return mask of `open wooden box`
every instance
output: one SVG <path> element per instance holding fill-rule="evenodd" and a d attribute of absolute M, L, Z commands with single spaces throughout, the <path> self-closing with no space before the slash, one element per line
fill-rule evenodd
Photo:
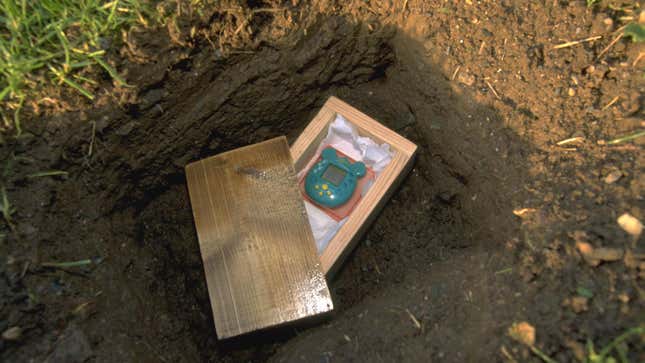
<path fill-rule="evenodd" d="M 233 150 L 186 165 L 187 182 L 218 338 L 226 338 L 293 321 L 332 310 L 333 306 L 325 277 L 336 271 L 389 198 L 390 195 L 411 167 L 416 148 L 414 144 L 337 98 L 331 97 L 293 145 L 289 148 L 284 136 Z M 319 145 L 327 134 L 328 127 L 338 113 L 357 128 L 360 135 L 370 137 L 378 143 L 389 143 L 393 157 L 352 211 L 319 257 L 301 194 L 297 183 L 296 173 L 304 168 L 314 156 Z"/>
<path fill-rule="evenodd" d="M 370 137 L 378 143 L 388 143 L 394 153 L 392 160 L 376 179 L 374 184 L 352 212 L 347 221 L 332 239 L 320 257 L 323 270 L 328 278 L 335 273 L 362 235 L 367 229 L 411 167 L 417 146 L 397 133 L 384 126 L 365 114 L 335 97 L 330 97 L 318 113 L 290 148 L 297 172 L 301 171 L 309 163 L 321 142 L 327 134 L 329 124 L 340 114 L 357 128 L 360 135 Z"/>

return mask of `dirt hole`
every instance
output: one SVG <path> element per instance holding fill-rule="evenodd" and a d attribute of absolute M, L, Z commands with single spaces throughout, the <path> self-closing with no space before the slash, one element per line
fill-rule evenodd
<path fill-rule="evenodd" d="M 164 341 L 183 346 L 181 354 L 191 354 L 196 359 L 213 359 L 209 354 L 232 355 L 234 360 L 265 358 L 273 354 L 279 343 L 293 337 L 297 330 L 287 329 L 218 344 L 215 338 L 208 297 L 182 170 L 184 163 L 286 133 L 293 142 L 329 95 L 336 94 L 420 145 L 420 152 L 414 169 L 332 284 L 337 316 L 369 298 L 402 285 L 434 264 L 449 261 L 468 267 L 473 261 L 500 264 L 494 253 L 482 253 L 482 241 L 503 237 L 511 223 L 495 215 L 519 173 L 508 165 L 510 155 L 523 147 L 511 132 L 500 132 L 499 117 L 493 110 L 470 101 L 467 96 L 457 94 L 433 64 L 419 64 L 415 58 L 423 48 L 402 31 L 386 27 L 375 33 L 367 33 L 362 26 L 341 18 L 322 20 L 318 30 L 290 50 L 267 49 L 227 70 L 202 65 L 198 54 L 188 67 L 175 68 L 183 74 L 141 93 L 157 104 L 141 111 L 143 121 L 119 126 L 115 134 L 125 137 L 108 152 L 127 163 L 108 163 L 103 198 L 113 204 L 114 228 L 123 228 L 132 245 L 122 255 L 120 244 L 113 246 L 110 256 L 121 255 L 122 281 L 128 297 L 138 301 L 141 324 L 146 327 L 144 340 L 155 346 Z M 453 294 L 449 275 L 442 294 Z M 163 351 L 172 360 L 173 351 Z M 497 178 L 489 177 L 492 169 Z"/>
<path fill-rule="evenodd" d="M 278 354 L 314 354 L 322 347 L 312 341 L 336 341 L 324 329 L 310 328 L 312 338 L 286 347 L 282 344 L 300 333 L 302 327 L 266 332 L 227 342 L 217 342 L 182 167 L 191 161 L 284 134 L 293 142 L 330 94 L 338 96 L 420 145 L 416 165 L 335 279 L 330 282 L 336 307 L 332 320 L 321 324 L 341 324 L 367 330 L 372 329 L 354 318 L 364 313 L 355 309 L 401 309 L 412 290 L 427 289 L 427 299 L 435 299 L 440 309 L 423 318 L 438 322 L 472 313 L 466 305 L 453 303 L 465 294 L 459 287 L 468 279 L 481 283 L 480 293 L 493 296 L 505 291 L 491 291 L 478 272 L 503 266 L 506 258 L 498 251 L 517 224 L 499 212 L 513 197 L 522 175 L 521 157 L 527 148 L 504 124 L 493 108 L 480 104 L 445 77 L 440 64 L 423 63 L 425 48 L 416 40 L 414 27 L 404 30 L 386 26 L 374 31 L 339 16 L 321 20 L 313 31 L 292 46 L 282 49 L 264 48 L 252 56 L 240 56 L 226 68 L 213 59 L 210 52 L 199 52 L 141 91 L 136 108 L 95 111 L 96 127 L 95 153 L 90 165 L 86 161 L 87 129 L 83 129 L 64 144 L 66 161 L 85 165 L 93 174 L 53 196 L 54 205 L 61 206 L 55 218 L 80 222 L 78 229 L 70 230 L 63 223 L 49 232 L 52 238 L 87 239 L 88 250 L 107 259 L 93 274 L 95 281 L 77 286 L 82 291 L 100 291 L 96 309 L 110 312 L 110 321 L 88 320 L 91 341 L 99 342 L 96 354 L 107 354 L 121 361 L 159 359 L 170 361 L 259 360 Z M 464 335 L 485 345 L 477 324 L 462 327 Z M 65 246 L 49 246 L 51 256 L 73 254 Z M 390 337 L 407 336 L 407 327 L 389 328 Z M 378 345 L 382 334 L 376 331 L 365 344 Z M 484 314 L 491 321 L 504 311 Z M 434 345 L 456 344 L 439 338 Z M 90 242 L 100 235 L 100 247 Z"/>

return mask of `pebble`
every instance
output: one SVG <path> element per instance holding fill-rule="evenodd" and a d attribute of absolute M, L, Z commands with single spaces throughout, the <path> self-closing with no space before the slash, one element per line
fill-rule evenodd
<path fill-rule="evenodd" d="M 569 303 L 572 309 L 575 313 L 580 313 L 588 310 L 588 299 L 585 297 L 580 296 L 577 296 L 570 298 Z"/>
<path fill-rule="evenodd" d="M 9 328 L 2 333 L 2 337 L 4 340 L 11 341 L 15 341 L 20 339 L 22 335 L 22 330 L 19 326 L 15 326 Z"/>
<path fill-rule="evenodd" d="M 527 322 L 520 322 L 512 325 L 508 330 L 508 335 L 513 339 L 519 342 L 528 346 L 533 346 L 535 343 L 535 329 L 532 325 Z"/>
<path fill-rule="evenodd" d="M 625 213 L 619 217 L 617 221 L 621 228 L 631 235 L 637 238 L 642 234 L 643 226 L 641 222 L 629 213 Z"/>
<path fill-rule="evenodd" d="M 604 182 L 607 184 L 611 184 L 617 181 L 621 178 L 623 174 L 622 171 L 618 170 L 615 170 L 606 175 L 605 179 L 604 177 Z"/>

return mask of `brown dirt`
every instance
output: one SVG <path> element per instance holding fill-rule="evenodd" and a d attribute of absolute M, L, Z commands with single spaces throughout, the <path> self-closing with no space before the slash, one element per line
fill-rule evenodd
<path fill-rule="evenodd" d="M 644 318 L 642 241 L 626 234 L 615 221 L 625 211 L 644 221 L 642 139 L 618 147 L 597 144 L 643 127 L 643 63 L 632 65 L 643 47 L 622 39 L 599 60 L 594 59 L 615 36 L 602 20 L 622 15 L 603 6 L 590 11 L 582 1 L 428 3 L 411 2 L 292 2 L 281 13 L 260 10 L 279 7 L 271 2 L 249 2 L 238 12 L 212 10 L 200 19 L 181 18 L 172 31 L 142 31 L 130 34 L 129 43 L 114 55 L 119 69 L 136 89 L 111 89 L 96 103 L 31 121 L 24 137 L 7 139 L 1 151 L 7 166 L 3 181 L 16 211 L 1 248 L 0 331 L 17 325 L 23 332 L 16 341 L 0 340 L 2 361 L 135 361 L 449 361 L 538 361 L 527 349 L 506 336 L 511 323 L 525 320 L 536 328 L 536 346 L 558 361 L 572 361 L 589 338 L 600 348 Z M 216 339 L 183 173 L 186 162 L 285 133 L 293 141 L 329 95 L 339 96 L 420 145 L 415 167 L 330 285 L 337 310 L 323 321 L 271 330 L 221 342 Z M 576 250 L 576 241 L 621 250 L 626 258 L 590 266 Z M 91 265 L 61 269 L 45 268 L 40 263 L 78 260 L 92 257 Z M 554 51 L 555 43 L 603 34 L 602 40 Z M 645 361 L 642 345 L 634 338 L 625 344 L 633 361 Z M 25 178 L 30 173 L 54 169 L 69 171 L 68 177 Z M 617 182 L 606 184 L 603 177 L 618 169 L 623 175 Z M 560 147 L 557 141 L 578 135 L 584 140 Z M 603 107 L 618 95 L 619 101 L 607 108 Z M 200 36 L 188 37 L 192 25 Z M 512 211 L 529 207 L 520 217 Z"/>

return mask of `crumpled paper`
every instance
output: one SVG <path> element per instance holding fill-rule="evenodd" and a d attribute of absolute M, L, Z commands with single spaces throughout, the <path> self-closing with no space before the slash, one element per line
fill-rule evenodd
<path fill-rule="evenodd" d="M 355 127 L 342 116 L 337 115 L 335 120 L 330 124 L 326 138 L 322 140 L 315 155 L 319 155 L 324 148 L 330 146 L 343 153 L 356 161 L 362 161 L 366 166 L 372 170 L 377 178 L 382 170 L 389 164 L 392 159 L 393 153 L 390 149 L 390 145 L 386 143 L 378 144 L 372 139 L 368 137 L 360 136 Z M 319 254 L 323 252 L 330 241 L 345 222 L 347 218 L 340 221 L 336 221 L 315 205 L 305 200 L 305 205 Z M 362 195 L 365 195 L 372 183 L 368 183 L 362 190 Z"/>

